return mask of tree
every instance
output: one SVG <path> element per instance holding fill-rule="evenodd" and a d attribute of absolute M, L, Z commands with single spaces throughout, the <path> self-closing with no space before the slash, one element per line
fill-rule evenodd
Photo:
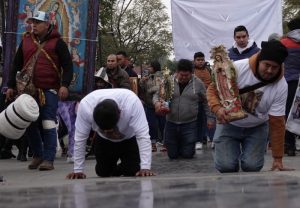
<path fill-rule="evenodd" d="M 160 0 L 123 0 L 111 1 L 112 4 L 105 0 L 102 5 L 101 11 L 103 11 L 103 16 L 101 20 L 101 27 L 100 31 L 102 58 L 107 56 L 110 53 L 114 53 L 120 50 L 125 50 L 135 63 L 139 63 L 147 62 L 154 59 L 158 59 L 162 57 L 168 56 L 171 50 L 171 33 L 169 29 L 169 23 L 168 16 L 165 10 L 165 7 Z"/>
<path fill-rule="evenodd" d="M 288 30 L 287 26 L 287 22 L 288 22 L 292 19 L 296 17 L 300 17 L 300 1 L 298 0 L 284 0 L 283 3 L 283 24 L 284 32 L 285 34 Z"/>

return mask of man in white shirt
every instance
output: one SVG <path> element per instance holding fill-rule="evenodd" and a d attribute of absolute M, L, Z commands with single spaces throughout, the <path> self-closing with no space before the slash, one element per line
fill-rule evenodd
<path fill-rule="evenodd" d="M 85 153 L 86 141 L 89 136 L 91 128 L 97 135 L 95 140 L 96 172 L 99 177 L 119 176 L 153 176 L 154 174 L 151 170 L 151 143 L 149 133 L 149 129 L 144 110 L 141 102 L 137 96 L 131 91 L 126 89 L 103 89 L 94 91 L 89 94 L 81 100 L 78 110 L 75 126 L 74 167 L 74 172 L 67 175 L 67 179 L 76 179 L 85 178 L 84 169 Z M 121 163 L 117 164 L 119 158 Z"/>
<path fill-rule="evenodd" d="M 262 50 L 248 59 L 238 60 L 234 64 L 237 74 L 237 83 L 240 90 L 248 88 L 247 92 L 241 95 L 243 107 L 248 113 L 248 117 L 237 121 L 229 122 L 225 109 L 221 104 L 218 96 L 216 87 L 213 83 L 208 87 L 207 92 L 208 102 L 212 112 L 216 114 L 218 122 L 214 138 L 215 148 L 214 160 L 216 169 L 223 173 L 226 172 L 238 172 L 240 168 L 244 171 L 260 171 L 264 164 L 264 156 L 269 135 L 271 140 L 273 161 L 272 170 L 290 170 L 283 167 L 282 159 L 283 155 L 285 127 L 285 105 L 287 97 L 287 84 L 283 74 L 283 63 L 288 54 L 286 47 L 278 41 L 262 42 Z M 264 86 L 253 88 L 257 83 L 264 83 Z"/>

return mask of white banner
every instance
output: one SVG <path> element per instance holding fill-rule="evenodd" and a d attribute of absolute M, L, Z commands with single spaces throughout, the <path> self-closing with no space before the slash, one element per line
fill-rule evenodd
<path fill-rule="evenodd" d="M 209 52 L 212 47 L 219 44 L 224 44 L 228 49 L 233 45 L 234 41 L 233 36 L 234 28 L 239 25 L 243 25 L 247 28 L 251 40 L 252 38 L 260 48 L 261 42 L 267 40 L 270 34 L 275 33 L 282 35 L 282 0 L 222 0 L 171 0 L 173 40 L 175 55 L 176 59 L 186 58 L 192 60 L 195 52 L 202 51 L 205 55 L 207 60 L 211 58 Z"/>

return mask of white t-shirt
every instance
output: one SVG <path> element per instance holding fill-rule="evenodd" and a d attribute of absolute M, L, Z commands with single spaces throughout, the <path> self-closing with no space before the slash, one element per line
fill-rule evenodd
<path fill-rule="evenodd" d="M 248 96 L 250 105 L 253 111 L 252 113 L 248 113 L 248 117 L 230 123 L 240 127 L 253 127 L 261 124 L 269 120 L 269 115 L 276 116 L 281 116 L 285 115 L 285 108 L 287 96 L 287 82 L 283 76 L 281 79 L 274 83 L 268 84 L 263 87 L 256 89 L 255 92 L 255 97 L 251 99 L 254 94 L 247 94 L 242 96 Z M 254 75 L 249 65 L 249 59 L 245 59 L 234 62 L 235 67 L 237 71 L 237 80 L 239 89 L 249 86 L 253 85 L 260 82 Z"/>
<path fill-rule="evenodd" d="M 151 143 L 149 133 L 149 129 L 143 106 L 139 99 L 132 91 L 125 89 L 100 89 L 92 92 L 82 99 L 79 105 L 75 126 L 74 164 L 74 173 L 83 172 L 84 167 L 85 155 L 86 141 L 89 136 L 91 129 L 97 132 L 100 136 L 113 142 L 119 142 L 133 137 L 134 136 L 136 137 L 140 155 L 141 163 L 140 162 L 141 169 L 151 169 L 151 159 L 152 155 L 151 148 Z M 96 105 L 106 99 L 112 99 L 117 103 L 120 111 L 120 118 L 117 124 L 118 129 L 122 135 L 122 138 L 115 140 L 111 140 L 107 138 L 101 133 L 99 128 L 93 118 L 93 112 Z"/>

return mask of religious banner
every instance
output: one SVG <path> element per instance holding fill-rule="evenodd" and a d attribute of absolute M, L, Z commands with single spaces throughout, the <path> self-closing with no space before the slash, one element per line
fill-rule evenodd
<path fill-rule="evenodd" d="M 73 78 L 69 89 L 72 94 L 83 96 L 92 90 L 95 65 L 96 45 L 96 40 L 98 23 L 99 1 L 95 0 L 91 0 L 87 1 L 83 0 L 10 0 L 8 3 L 8 14 L 6 19 L 7 25 L 6 29 L 5 50 L 5 59 L 3 79 L 4 85 L 6 87 L 9 71 L 12 67 L 13 58 L 18 47 L 22 39 L 22 34 L 27 31 L 31 31 L 32 27 L 31 22 L 27 20 L 34 15 L 38 11 L 45 11 L 49 16 L 50 21 L 59 32 L 64 40 L 67 44 L 71 54 L 74 72 L 73 73 Z"/>

